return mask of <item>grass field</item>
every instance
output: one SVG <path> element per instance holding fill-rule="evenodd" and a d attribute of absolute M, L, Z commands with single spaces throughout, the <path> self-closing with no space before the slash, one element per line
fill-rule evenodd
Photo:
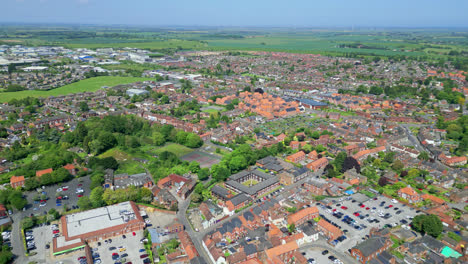
<path fill-rule="evenodd" d="M 113 157 L 118 161 L 124 161 L 129 160 L 132 158 L 131 155 L 119 149 L 115 148 L 108 150 L 100 155 L 99 156 L 100 158 Z"/>
<path fill-rule="evenodd" d="M 153 50 L 170 49 L 198 49 L 206 46 L 200 42 L 196 41 L 182 40 L 174 39 L 166 40 L 146 42 L 132 42 L 110 43 L 70 43 L 62 44 L 66 47 L 71 48 L 87 48 L 91 49 L 102 48 L 122 48 L 129 47 L 136 48 Z"/>
<path fill-rule="evenodd" d="M 249 186 L 247 187 L 252 186 L 258 184 L 259 182 L 255 180 L 248 180 L 242 183 L 244 186 Z"/>
<path fill-rule="evenodd" d="M 162 147 L 157 149 L 154 153 L 157 155 L 164 151 L 168 151 L 173 153 L 177 155 L 177 157 L 181 157 L 195 151 L 192 149 L 176 143 L 167 143 L 166 145 Z"/>
<path fill-rule="evenodd" d="M 68 94 L 84 92 L 93 92 L 99 90 L 103 86 L 114 86 L 120 84 L 126 84 L 146 80 L 150 80 L 150 78 L 127 77 L 109 76 L 101 76 L 87 79 L 77 82 L 60 87 L 52 90 L 44 91 L 31 90 L 15 92 L 6 92 L 0 93 L 0 102 L 7 102 L 13 99 L 21 99 L 27 97 L 44 97 L 64 95 Z"/>

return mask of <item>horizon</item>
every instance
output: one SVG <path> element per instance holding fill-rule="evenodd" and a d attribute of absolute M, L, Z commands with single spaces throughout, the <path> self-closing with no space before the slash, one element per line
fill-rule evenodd
<path fill-rule="evenodd" d="M 440 1 L 432 0 L 416 0 L 408 2 L 401 0 L 395 0 L 390 3 L 367 0 L 362 0 L 358 3 L 342 0 L 322 2 L 297 0 L 285 5 L 282 1 L 274 0 L 267 1 L 263 0 L 252 2 L 241 0 L 231 3 L 221 3 L 205 0 L 195 2 L 187 0 L 180 0 L 169 3 L 159 3 L 147 0 L 142 0 L 137 3 L 132 3 L 122 0 L 14 0 L 3 4 L 5 10 L 10 10 L 2 16 L 0 23 L 53 24 L 88 25 L 140 26 L 161 27 L 167 26 L 184 27 L 190 26 L 207 27 L 270 27 L 293 28 L 411 28 L 468 28 L 468 18 L 463 10 L 468 10 L 468 2 L 459 0 L 448 0 L 441 5 Z M 73 15 L 69 12 L 73 9 Z"/>

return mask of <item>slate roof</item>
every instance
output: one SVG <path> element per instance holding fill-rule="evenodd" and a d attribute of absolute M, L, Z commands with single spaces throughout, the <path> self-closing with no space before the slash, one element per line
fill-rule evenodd
<path fill-rule="evenodd" d="M 224 188 L 223 188 L 219 186 L 215 185 L 211 190 L 214 194 L 224 198 L 227 198 L 229 194 L 229 191 Z"/>
<path fill-rule="evenodd" d="M 234 206 L 236 206 L 244 202 L 251 200 L 247 195 L 240 193 L 242 194 L 239 194 L 230 199 L 230 200 Z"/>
<path fill-rule="evenodd" d="M 252 244 L 248 244 L 244 247 L 244 251 L 247 256 L 253 254 L 257 253 L 257 249 L 255 245 Z"/>
<path fill-rule="evenodd" d="M 360 250 L 364 257 L 367 257 L 371 255 L 375 252 L 384 247 L 386 240 L 386 238 L 377 236 L 376 237 L 372 237 L 355 246 L 356 249 Z"/>
<path fill-rule="evenodd" d="M 224 183 L 242 192 L 250 195 L 254 195 L 261 190 L 266 188 L 279 182 L 276 176 L 267 174 L 258 170 L 253 170 L 251 171 L 242 171 L 236 174 L 230 176 L 228 180 Z M 251 173 L 263 179 L 263 180 L 256 184 L 252 186 L 246 186 L 237 181 Z"/>

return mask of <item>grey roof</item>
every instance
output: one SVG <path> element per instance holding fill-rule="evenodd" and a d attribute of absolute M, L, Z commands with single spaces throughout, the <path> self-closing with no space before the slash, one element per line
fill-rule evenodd
<path fill-rule="evenodd" d="M 247 196 L 248 195 L 243 194 L 239 194 L 237 195 L 230 199 L 230 200 L 234 206 L 236 206 L 244 202 L 251 200 L 252 199 Z"/>
<path fill-rule="evenodd" d="M 252 254 L 257 253 L 257 249 L 255 245 L 251 244 L 248 244 L 244 247 L 244 251 L 247 256 Z"/>
<path fill-rule="evenodd" d="M 443 248 L 445 247 L 445 244 L 428 235 L 425 236 L 418 240 L 416 241 L 431 249 L 438 252 Z"/>
<path fill-rule="evenodd" d="M 309 99 L 300 99 L 299 101 L 302 103 L 312 106 L 327 106 L 328 104 L 326 103 L 313 100 Z"/>
<path fill-rule="evenodd" d="M 221 197 L 225 198 L 229 195 L 229 191 L 224 188 L 221 187 L 217 185 L 216 185 L 211 189 L 212 193 L 213 193 Z"/>
<path fill-rule="evenodd" d="M 372 237 L 357 245 L 353 248 L 360 250 L 364 257 L 367 257 L 371 255 L 375 252 L 384 247 L 386 240 L 386 238 L 377 236 L 376 237 Z"/>
<path fill-rule="evenodd" d="M 377 256 L 377 259 L 382 263 L 387 264 L 385 263 L 390 263 L 390 262 L 394 257 L 387 251 L 385 251 L 383 252 Z"/>
<path fill-rule="evenodd" d="M 267 174 L 258 170 L 253 170 L 251 171 L 243 171 L 233 175 L 229 177 L 225 184 L 230 186 L 235 189 L 241 192 L 248 194 L 252 196 L 256 194 L 263 189 L 264 189 L 279 182 L 276 176 Z M 252 186 L 246 186 L 238 181 L 249 174 L 254 174 L 263 180 Z"/>

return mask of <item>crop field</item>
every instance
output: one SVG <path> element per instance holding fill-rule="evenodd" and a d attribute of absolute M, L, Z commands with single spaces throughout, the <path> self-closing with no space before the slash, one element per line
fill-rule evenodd
<path fill-rule="evenodd" d="M 182 40 L 172 39 L 170 40 L 151 41 L 119 42 L 111 42 L 107 43 L 103 42 L 85 43 L 87 42 L 79 43 L 67 43 L 63 45 L 70 48 L 87 48 L 91 49 L 102 48 L 122 48 L 129 47 L 136 48 L 153 50 L 168 49 L 199 49 L 206 46 L 200 42 L 196 41 Z"/>
<path fill-rule="evenodd" d="M 0 102 L 7 102 L 13 99 L 21 99 L 27 97 L 44 97 L 64 95 L 68 94 L 84 92 L 93 92 L 98 90 L 105 86 L 111 87 L 120 84 L 125 84 L 137 82 L 139 81 L 150 80 L 149 78 L 127 77 L 109 76 L 101 76 L 83 80 L 70 84 L 54 89 L 46 91 L 33 90 L 29 90 L 16 92 L 4 92 L 0 93 Z"/>

